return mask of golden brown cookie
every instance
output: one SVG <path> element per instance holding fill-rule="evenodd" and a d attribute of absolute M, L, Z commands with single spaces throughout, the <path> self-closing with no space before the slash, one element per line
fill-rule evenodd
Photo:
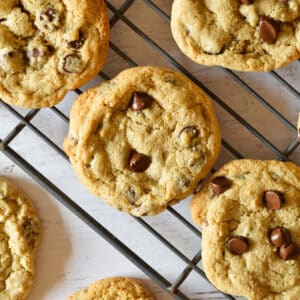
<path fill-rule="evenodd" d="M 122 277 L 116 277 L 112 278 L 108 278 L 100 280 L 92 284 L 88 287 L 84 289 L 77 292 L 69 297 L 68 300 L 155 300 L 154 296 L 150 292 L 142 283 L 141 281 L 134 279 Z"/>
<path fill-rule="evenodd" d="M 212 283 L 219 289 L 227 293 L 240 296 L 244 296 L 252 300 L 269 300 L 298 299 L 300 294 L 300 177 L 300 168 L 292 163 L 276 161 L 238 160 L 230 162 L 217 171 L 197 195 L 195 195 L 191 203 L 191 211 L 194 221 L 203 227 L 202 259 L 205 272 Z"/>
<path fill-rule="evenodd" d="M 67 92 L 84 84 L 99 72 L 105 60 L 108 47 L 109 31 L 109 26 L 106 8 L 103 0 L 85 0 L 81 1 L 71 0 L 42 0 L 38 1 L 26 0 L 6 0 L 0 2 L 0 97 L 7 103 L 24 107 L 39 108 L 52 106 L 61 101 Z"/>
<path fill-rule="evenodd" d="M 216 160 L 220 150 L 221 139 L 219 128 L 211 101 L 203 91 L 184 76 L 174 71 L 156 67 L 138 67 L 123 71 L 115 78 L 83 93 L 75 103 L 71 113 L 71 120 L 69 134 L 65 142 L 65 148 L 78 177 L 85 186 L 97 196 L 105 199 L 106 203 L 120 210 L 125 211 L 137 216 L 157 214 L 166 208 L 184 198 L 193 192 L 201 179 L 210 171 Z"/>
<path fill-rule="evenodd" d="M 36 251 L 40 237 L 40 223 L 32 204 L 12 185 L 2 178 L 0 178 L 0 267 L 0 299 L 7 300 L 21 300 L 25 299 L 29 292 L 33 283 L 34 277 L 34 260 Z"/>
<path fill-rule="evenodd" d="M 174 38 L 180 49 L 190 58 L 198 63 L 211 66 L 218 65 L 239 71 L 269 71 L 283 66 L 300 58 L 300 0 L 283 1 L 277 0 L 254 0 L 250 1 L 234 0 L 216 0 L 212 1 L 196 0 L 175 0 L 173 3 L 171 23 L 171 27 Z"/>

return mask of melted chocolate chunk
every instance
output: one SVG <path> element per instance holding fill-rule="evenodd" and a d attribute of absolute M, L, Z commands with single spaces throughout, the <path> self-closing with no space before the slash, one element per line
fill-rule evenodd
<path fill-rule="evenodd" d="M 279 30 L 279 24 L 274 20 L 269 17 L 265 16 L 261 16 L 260 19 L 259 24 L 259 30 L 260 38 L 265 42 L 268 44 L 275 44 L 278 36 Z"/>
<path fill-rule="evenodd" d="M 55 52 L 55 48 L 53 46 L 49 45 L 47 46 L 49 53 L 51 53 Z"/>
<path fill-rule="evenodd" d="M 285 246 L 290 244 L 291 242 L 291 238 L 290 234 L 288 230 L 282 227 L 277 227 L 273 229 L 272 229 L 270 233 L 270 240 L 273 245 L 277 247 Z"/>
<path fill-rule="evenodd" d="M 40 24 L 38 25 L 50 31 L 52 31 L 59 27 L 60 23 L 60 16 L 58 11 L 53 8 L 45 8 L 40 14 L 38 19 Z"/>
<path fill-rule="evenodd" d="M 140 173 L 146 171 L 150 165 L 151 163 L 151 158 L 143 154 L 139 153 L 136 151 L 132 151 L 132 153 L 130 157 L 129 166 L 130 169 L 134 172 Z"/>
<path fill-rule="evenodd" d="M 133 95 L 132 101 L 131 102 L 131 106 L 132 110 L 139 112 L 151 106 L 153 99 L 152 97 L 145 93 L 139 92 L 135 92 Z"/>
<path fill-rule="evenodd" d="M 248 4 L 253 4 L 254 0 L 241 0 L 239 1 L 243 4 L 250 5 Z"/>
<path fill-rule="evenodd" d="M 55 9 L 50 8 L 46 9 L 43 13 L 46 17 L 47 16 L 49 21 L 52 22 L 54 20 L 57 15 L 57 11 Z M 40 18 L 44 17 L 41 14 Z"/>
<path fill-rule="evenodd" d="M 211 186 L 215 194 L 218 196 L 223 193 L 228 189 L 231 187 L 231 181 L 225 177 L 223 176 L 220 176 L 213 178 L 210 183 Z"/>
<path fill-rule="evenodd" d="M 192 147 L 198 144 L 199 144 L 200 140 L 199 139 L 199 131 L 195 126 L 189 125 L 191 126 L 186 126 L 181 129 L 178 135 L 178 139 L 179 139 L 181 145 L 185 147 Z"/>
<path fill-rule="evenodd" d="M 248 251 L 249 249 L 249 243 L 247 238 L 238 236 L 234 236 L 229 239 L 227 243 L 227 247 L 233 255 L 241 255 Z"/>
<path fill-rule="evenodd" d="M 292 242 L 288 245 L 281 246 L 278 251 L 279 256 L 284 260 L 288 260 L 294 257 L 299 254 L 299 249 L 298 245 Z"/>
<path fill-rule="evenodd" d="M 44 55 L 44 51 L 36 48 L 33 48 L 32 53 L 31 51 L 31 56 L 34 58 L 43 57 Z"/>
<path fill-rule="evenodd" d="M 285 201 L 282 193 L 278 191 L 267 191 L 264 193 L 263 200 L 264 204 L 267 208 L 272 210 L 276 210 L 280 209 Z"/>
<path fill-rule="evenodd" d="M 68 42 L 68 46 L 71 48 L 76 49 L 78 49 L 82 47 L 85 41 L 84 38 L 83 34 L 80 31 L 80 34 L 78 40 L 76 40 Z"/>

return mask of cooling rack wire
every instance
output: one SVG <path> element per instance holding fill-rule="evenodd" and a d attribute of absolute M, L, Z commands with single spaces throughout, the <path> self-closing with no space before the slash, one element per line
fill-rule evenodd
<path fill-rule="evenodd" d="M 118 63 L 121 69 L 132 67 L 142 64 L 159 64 L 177 69 L 193 81 L 209 95 L 217 108 L 217 112 L 221 117 L 221 126 L 226 123 L 222 143 L 223 148 L 219 164 L 230 159 L 240 159 L 251 155 L 260 158 L 271 158 L 287 161 L 300 162 L 300 155 L 296 150 L 298 146 L 296 125 L 294 106 L 300 110 L 300 94 L 299 90 L 300 82 L 300 61 L 296 62 L 291 66 L 282 70 L 259 75 L 238 73 L 224 68 L 210 68 L 198 66 L 187 60 L 171 41 L 171 48 L 167 49 L 166 42 L 172 39 L 169 30 L 171 0 L 152 1 L 148 0 L 132 0 L 120 1 L 106 1 L 110 16 L 110 23 L 112 30 L 112 38 L 110 44 L 110 54 L 105 68 L 91 84 L 73 91 L 78 95 L 95 82 L 99 82 L 110 79 L 117 71 L 111 72 L 109 65 L 113 66 Z M 3 154 L 22 169 L 66 207 L 99 235 L 123 254 L 134 264 L 161 287 L 178 299 L 193 299 L 179 289 L 192 272 L 205 279 L 206 277 L 201 266 L 201 231 L 175 208 L 168 207 L 167 212 L 179 223 L 199 239 L 199 249 L 194 257 L 189 257 L 162 234 L 159 229 L 154 228 L 148 218 L 132 218 L 182 261 L 185 265 L 184 269 L 179 271 L 175 280 L 169 280 L 105 227 L 100 221 L 92 216 L 59 188 L 33 164 L 23 157 L 19 150 L 14 148 L 13 141 L 27 129 L 28 129 L 57 153 L 57 159 L 69 161 L 60 144 L 55 141 L 32 121 L 40 114 L 42 110 L 34 109 L 25 111 L 13 107 L 1 101 L 1 105 L 12 117 L 17 119 L 18 123 L 1 139 L 0 148 Z M 228 82 L 235 87 L 232 94 L 233 100 L 220 95 L 216 87 L 212 89 L 210 80 L 214 79 Z M 63 111 L 59 106 L 49 108 L 64 124 L 67 129 L 69 119 L 68 114 Z M 272 83 L 272 89 L 269 94 L 264 93 L 260 85 L 262 81 Z M 270 134 L 270 126 L 265 126 L 264 122 L 270 122 L 279 128 L 277 132 Z M 254 106 L 265 112 L 262 119 L 256 111 L 244 111 Z M 232 296 L 220 293 L 217 299 L 236 299 Z M 272 93 L 278 91 L 281 100 L 273 102 Z M 151 53 L 148 60 L 142 57 L 145 48 Z M 127 46 L 132 36 L 137 44 Z M 254 154 L 249 149 L 249 144 L 256 145 Z M 159 31 L 164 38 L 159 38 L 152 32 Z M 235 136 L 240 137 L 240 144 L 233 141 Z M 128 35 L 121 34 L 125 27 Z M 232 131 L 233 124 L 237 129 Z M 242 105 L 244 110 L 240 111 Z"/>

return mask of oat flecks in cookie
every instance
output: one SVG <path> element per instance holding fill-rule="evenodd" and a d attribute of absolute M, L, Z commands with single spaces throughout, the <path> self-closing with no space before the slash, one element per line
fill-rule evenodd
<path fill-rule="evenodd" d="M 190 58 L 196 62 L 206 65 L 218 65 L 240 71 L 269 71 L 283 66 L 300 58 L 300 0 L 281 1 L 277 0 L 257 0 L 253 1 L 223 0 L 208 1 L 196 0 L 175 0 L 172 7 L 171 26 L 173 36 L 180 49 Z"/>
<path fill-rule="evenodd" d="M 226 293 L 245 297 L 250 300 L 265 299 L 298 299 L 300 292 L 300 254 L 299 250 L 300 240 L 300 168 L 292 163 L 276 161 L 238 160 L 228 163 L 215 173 L 214 178 L 221 177 L 226 177 L 232 182 L 231 187 L 217 197 L 213 193 L 210 181 L 203 186 L 199 193 L 194 196 L 191 203 L 191 211 L 194 221 L 203 226 L 202 237 L 202 258 L 205 272 L 212 283 L 218 288 Z M 276 204 L 276 210 L 266 207 L 264 197 L 271 190 L 271 202 Z M 284 198 L 284 205 L 278 207 L 282 198 Z M 272 204 L 270 208 L 275 208 Z"/>
<path fill-rule="evenodd" d="M 24 300 L 30 291 L 34 278 L 34 260 L 36 251 L 40 237 L 40 223 L 32 204 L 23 196 L 12 185 L 2 178 L 0 178 L 0 205 L 1 209 L 0 216 L 1 227 L 0 234 L 0 260 L 1 264 L 0 273 L 0 299 L 20 300 Z"/>
<path fill-rule="evenodd" d="M 38 108 L 52 106 L 61 101 L 67 92 L 84 84 L 99 72 L 105 60 L 108 47 L 109 31 L 109 26 L 106 8 L 103 0 L 94 1 L 90 0 L 77 1 L 65 0 L 34 1 L 30 0 L 6 0 L 0 2 L 0 97 L 7 103 L 23 107 Z"/>
<path fill-rule="evenodd" d="M 77 292 L 70 296 L 69 296 L 67 300 L 101 300 L 105 299 L 118 300 L 137 300 L 135 299 L 144 300 L 155 300 L 154 296 L 142 282 L 142 281 L 136 279 L 121 277 L 114 277 L 112 278 L 106 278 L 98 281 L 92 284 L 88 287 Z"/>
<path fill-rule="evenodd" d="M 123 71 L 116 78 L 82 94 L 75 103 L 71 113 L 71 119 L 69 135 L 65 142 L 65 149 L 80 180 L 89 190 L 115 208 L 137 216 L 158 214 L 168 206 L 174 204 L 192 193 L 196 188 L 199 181 L 209 172 L 216 160 L 220 149 L 220 132 L 212 105 L 207 95 L 185 77 L 175 71 L 156 67 L 138 67 Z M 78 139 L 78 143 L 73 142 Z"/>

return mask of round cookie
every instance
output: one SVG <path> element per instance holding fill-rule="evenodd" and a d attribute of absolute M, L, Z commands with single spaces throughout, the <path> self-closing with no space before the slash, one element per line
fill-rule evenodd
<path fill-rule="evenodd" d="M 191 203 L 191 211 L 194 221 L 203 227 L 203 233 L 202 254 L 204 269 L 208 277 L 217 288 L 227 293 L 246 297 L 252 300 L 262 299 L 269 300 L 298 299 L 300 294 L 300 254 L 299 250 L 300 242 L 300 168 L 294 164 L 277 161 L 237 160 L 227 164 L 214 174 L 212 178 L 207 182 L 199 193 L 194 196 Z"/>
<path fill-rule="evenodd" d="M 148 290 L 142 283 L 141 281 L 135 279 L 120 277 L 115 277 L 113 278 L 108 278 L 100 280 L 92 284 L 88 287 L 73 294 L 66 300 L 138 300 L 155 300 L 154 296 Z"/>
<path fill-rule="evenodd" d="M 71 113 L 71 118 L 69 134 L 65 142 L 65 149 L 79 178 L 86 187 L 97 196 L 103 198 L 109 205 L 137 216 L 158 214 L 168 206 L 176 203 L 187 196 L 195 190 L 200 180 L 210 171 L 216 160 L 220 150 L 221 139 L 219 127 L 215 116 L 212 104 L 207 95 L 198 87 L 181 74 L 171 70 L 155 67 L 138 67 L 123 71 L 114 79 L 105 83 L 82 94 L 75 103 Z"/>
<path fill-rule="evenodd" d="M 105 5 L 103 0 L 85 0 L 81 1 L 69 0 L 42 0 L 38 1 L 26 0 L 8 0 L 0 2 L 0 97 L 9 104 L 31 108 L 39 108 L 52 106 L 61 101 L 67 92 L 84 84 L 99 72 L 105 60 L 108 47 L 109 31 L 108 18 Z"/>
<path fill-rule="evenodd" d="M 0 267 L 0 299 L 19 300 L 25 299 L 29 292 L 33 283 L 34 275 L 34 259 L 40 236 L 40 223 L 32 204 L 14 187 L 1 177 L 0 179 Z"/>
<path fill-rule="evenodd" d="M 172 9 L 171 26 L 174 39 L 183 53 L 196 62 L 202 64 L 211 66 L 218 65 L 240 71 L 272 71 L 300 58 L 300 0 L 283 1 L 277 0 L 254 0 L 250 1 L 224 0 L 205 1 L 201 0 L 174 0 Z"/>

